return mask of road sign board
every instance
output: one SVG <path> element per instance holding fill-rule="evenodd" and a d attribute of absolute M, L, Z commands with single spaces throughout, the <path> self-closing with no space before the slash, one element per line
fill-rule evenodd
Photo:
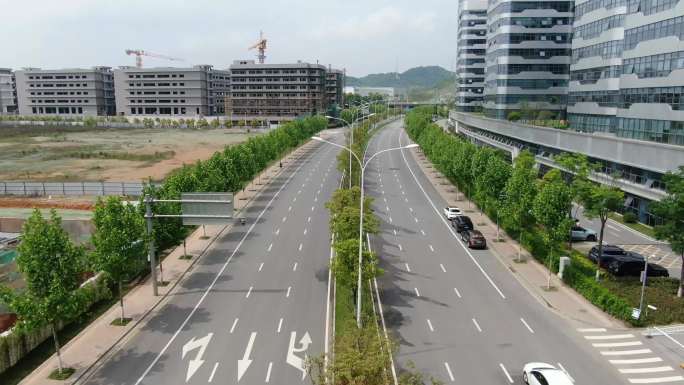
<path fill-rule="evenodd" d="M 232 193 L 183 193 L 181 197 L 181 201 L 190 201 L 181 203 L 182 214 L 183 218 L 183 225 L 223 225 L 228 224 L 232 221 L 234 205 Z"/>

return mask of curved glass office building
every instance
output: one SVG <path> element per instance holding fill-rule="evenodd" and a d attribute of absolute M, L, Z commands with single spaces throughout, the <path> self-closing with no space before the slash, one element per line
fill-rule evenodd
<path fill-rule="evenodd" d="M 459 5 L 459 12 L 457 65 L 456 72 L 457 77 L 456 104 L 456 109 L 460 111 L 473 112 L 481 111 L 484 87 L 485 67 L 485 58 L 487 38 L 487 0 L 460 0 Z"/>

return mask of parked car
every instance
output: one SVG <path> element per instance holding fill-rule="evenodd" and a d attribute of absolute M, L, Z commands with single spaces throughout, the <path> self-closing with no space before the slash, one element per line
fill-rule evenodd
<path fill-rule="evenodd" d="M 452 220 L 456 217 L 459 216 L 463 215 L 463 214 L 460 208 L 453 206 L 447 206 L 443 211 L 447 219 Z"/>
<path fill-rule="evenodd" d="M 644 262 L 634 261 L 616 261 L 609 263 L 606 269 L 616 276 L 633 276 L 640 277 L 644 268 Z M 648 277 L 669 277 L 669 271 L 665 268 L 659 265 L 652 263 L 648 263 L 647 273 Z"/>
<path fill-rule="evenodd" d="M 486 240 L 480 231 L 476 230 L 468 230 L 461 233 L 461 238 L 464 243 L 466 243 L 469 248 L 475 249 L 486 249 L 487 247 Z"/>
<path fill-rule="evenodd" d="M 603 245 L 603 250 L 601 260 L 601 267 L 607 268 L 613 261 L 626 262 L 639 262 L 643 265 L 644 261 L 644 257 L 637 253 L 626 251 L 618 246 L 612 245 Z M 597 263 L 598 259 L 598 245 L 592 247 L 588 254 L 588 257 L 592 262 Z"/>
<path fill-rule="evenodd" d="M 571 232 L 571 236 L 573 241 L 583 241 L 596 242 L 597 238 L 597 235 L 595 231 L 591 229 L 588 229 L 578 225 L 573 225 Z"/>
<path fill-rule="evenodd" d="M 451 222 L 452 226 L 455 228 L 458 233 L 461 233 L 468 230 L 473 230 L 474 228 L 473 224 L 471 220 L 468 216 L 461 215 L 454 218 Z"/>
<path fill-rule="evenodd" d="M 538 362 L 533 362 L 525 365 L 523 369 L 523 381 L 529 385 L 573 385 L 571 378 L 562 370 L 556 368 L 552 365 Z"/>

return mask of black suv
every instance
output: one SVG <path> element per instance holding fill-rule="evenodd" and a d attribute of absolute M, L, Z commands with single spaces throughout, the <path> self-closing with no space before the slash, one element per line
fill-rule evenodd
<path fill-rule="evenodd" d="M 474 228 L 473 224 L 471 220 L 468 216 L 456 216 L 451 222 L 452 225 L 456 230 L 459 233 L 470 230 L 473 230 Z"/>
<path fill-rule="evenodd" d="M 644 262 L 634 261 L 617 261 L 617 260 L 609 263 L 606 269 L 616 276 L 633 276 L 640 277 L 644 269 Z M 652 263 L 648 263 L 647 273 L 648 277 L 669 277 L 669 271 L 665 268 L 659 265 Z"/>
<path fill-rule="evenodd" d="M 628 262 L 639 262 L 643 265 L 644 261 L 644 257 L 636 253 L 630 252 L 614 245 L 603 245 L 601 260 L 601 267 L 606 268 L 616 261 L 621 263 Z M 591 248 L 588 257 L 592 262 L 597 263 L 598 259 L 598 245 Z"/>

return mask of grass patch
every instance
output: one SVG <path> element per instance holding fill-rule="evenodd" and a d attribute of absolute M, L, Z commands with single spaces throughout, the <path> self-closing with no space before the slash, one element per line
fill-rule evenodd
<path fill-rule="evenodd" d="M 67 152 L 57 153 L 46 157 L 42 160 L 48 161 L 68 158 L 77 159 L 92 159 L 117 160 L 147 162 L 156 162 L 173 158 L 175 155 L 175 151 L 156 151 L 153 153 L 134 153 L 126 152 L 104 151 L 65 151 Z"/>
<path fill-rule="evenodd" d="M 184 260 L 189 260 L 193 258 L 193 255 L 184 254 L 179 257 L 179 259 Z"/>
<path fill-rule="evenodd" d="M 609 215 L 610 219 L 614 220 L 632 229 L 642 233 L 650 237 L 655 238 L 655 232 L 653 228 L 644 224 L 638 222 L 636 223 L 628 223 L 624 222 L 622 215 L 615 213 L 610 213 Z"/>
<path fill-rule="evenodd" d="M 63 368 L 61 372 L 59 369 L 54 370 L 49 376 L 48 378 L 54 380 L 59 380 L 59 381 L 68 379 L 75 372 L 75 368 Z"/>
<path fill-rule="evenodd" d="M 119 318 L 114 319 L 110 324 L 110 325 L 117 326 L 125 326 L 132 321 L 132 318 L 130 318 L 124 317 L 123 319 L 119 317 Z"/>

